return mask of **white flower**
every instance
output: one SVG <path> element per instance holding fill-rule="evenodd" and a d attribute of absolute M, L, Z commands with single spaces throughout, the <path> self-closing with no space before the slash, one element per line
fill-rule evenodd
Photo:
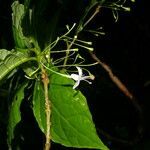
<path fill-rule="evenodd" d="M 81 68 L 80 67 L 76 67 L 78 71 L 78 74 L 73 74 L 69 75 L 60 73 L 53 70 L 49 68 L 42 63 L 43 66 L 47 69 L 51 71 L 52 71 L 52 72 L 64 77 L 69 78 L 70 78 L 76 81 L 74 87 L 73 85 L 73 89 L 74 89 L 79 86 L 81 80 L 82 82 L 82 80 L 88 82 L 90 84 L 91 84 L 93 83 L 87 80 L 88 79 L 94 80 L 95 77 L 91 74 L 90 75 L 90 71 L 88 76 L 84 76 Z"/>
<path fill-rule="evenodd" d="M 93 83 L 87 80 L 88 79 L 94 80 L 94 76 L 92 75 L 88 76 L 84 76 L 81 68 L 80 67 L 76 67 L 78 71 L 78 74 L 71 74 L 71 78 L 76 81 L 75 85 L 73 86 L 73 90 L 74 89 L 79 86 L 81 80 L 83 80 L 89 83 L 90 84 L 91 84 Z"/>

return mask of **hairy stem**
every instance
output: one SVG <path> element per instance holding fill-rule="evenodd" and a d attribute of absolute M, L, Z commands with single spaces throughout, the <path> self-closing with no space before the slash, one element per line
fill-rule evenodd
<path fill-rule="evenodd" d="M 44 87 L 45 102 L 45 106 L 46 118 L 46 128 L 47 126 L 46 131 L 46 139 L 45 146 L 44 150 L 50 150 L 51 144 L 50 142 L 51 138 L 50 132 L 51 122 L 50 123 L 51 119 L 50 121 L 51 113 L 51 105 L 48 94 L 48 89 L 49 81 L 48 76 L 45 69 L 43 67 L 42 70 L 42 80 Z"/>

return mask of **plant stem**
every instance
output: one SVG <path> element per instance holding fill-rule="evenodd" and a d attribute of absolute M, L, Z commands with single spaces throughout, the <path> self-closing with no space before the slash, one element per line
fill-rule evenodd
<path fill-rule="evenodd" d="M 101 7 L 102 6 L 98 5 L 95 11 L 89 19 L 84 23 L 83 28 L 96 16 L 99 12 Z"/>
<path fill-rule="evenodd" d="M 68 43 L 68 41 L 66 41 L 67 46 L 66 57 L 64 61 L 63 66 L 66 66 L 68 60 L 69 52 L 70 47 L 71 48 Z"/>
<path fill-rule="evenodd" d="M 66 57 L 64 61 L 63 66 L 66 66 L 68 59 L 70 51 L 69 51 L 77 38 L 77 36 L 74 36 L 74 37 L 71 43 L 69 45 L 67 40 L 66 42 L 67 46 Z"/>
<path fill-rule="evenodd" d="M 45 106 L 46 118 L 46 128 L 47 126 L 46 131 L 46 139 L 45 146 L 44 150 L 50 150 L 51 144 L 50 142 L 51 138 L 50 132 L 51 124 L 50 120 L 51 114 L 51 103 L 49 99 L 48 93 L 48 89 L 49 81 L 48 76 L 45 69 L 42 67 L 42 80 L 44 87 L 45 102 Z"/>
<path fill-rule="evenodd" d="M 90 52 L 92 58 L 98 62 L 108 74 L 110 78 L 122 92 L 126 96 L 130 99 L 133 104 L 138 111 L 141 117 L 142 111 L 142 109 L 138 102 L 137 102 L 135 97 L 128 89 L 120 79 L 115 75 L 113 73 L 110 67 L 105 63 L 100 60 L 94 53 Z"/>

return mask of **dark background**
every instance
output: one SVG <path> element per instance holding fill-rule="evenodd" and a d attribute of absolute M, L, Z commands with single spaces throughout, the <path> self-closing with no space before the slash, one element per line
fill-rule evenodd
<path fill-rule="evenodd" d="M 117 75 L 121 80 L 135 96 L 137 102 L 140 106 L 142 110 L 142 113 L 138 111 L 130 100 L 120 92 L 120 91 L 110 79 L 107 73 L 99 66 L 92 68 L 93 73 L 97 77 L 91 86 L 86 85 L 79 87 L 85 95 L 86 95 L 91 112 L 99 135 L 107 146 L 112 150 L 150 150 L 150 123 L 149 119 L 150 107 L 150 84 L 147 83 L 150 81 L 150 73 L 149 68 L 150 60 L 149 56 L 150 42 L 150 30 L 148 1 L 138 0 L 133 4 L 131 4 L 131 12 L 119 12 L 119 19 L 117 23 L 115 23 L 110 10 L 106 9 L 102 9 L 101 13 L 95 18 L 93 23 L 89 24 L 92 26 L 99 24 L 103 26 L 106 33 L 106 35 L 98 38 L 93 37 L 94 41 L 96 55 L 111 67 L 115 75 Z M 22 127 L 22 133 L 25 138 L 25 142 L 21 144 L 23 149 L 42 149 L 42 134 L 38 129 L 37 125 L 34 121 L 34 119 L 27 103 L 24 103 L 22 111 L 25 115 L 23 117 L 23 122 L 17 125 Z M 13 45 L 11 29 L 11 8 L 10 10 L 11 1 L 7 0 L 0 0 L 0 48 L 12 49 Z M 4 97 L 6 96 L 5 92 L 1 89 L 0 94 L 0 98 L 1 102 L 0 107 L 0 149 L 7 149 L 6 144 L 6 122 L 2 121 L 8 116 L 4 112 L 5 106 Z M 52 149 L 70 150 L 74 148 L 67 148 L 54 144 Z M 24 128 L 21 124 L 25 124 Z"/>

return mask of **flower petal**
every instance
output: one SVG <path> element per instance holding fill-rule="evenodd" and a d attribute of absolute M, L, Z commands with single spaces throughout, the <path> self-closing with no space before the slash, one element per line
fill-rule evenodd
<path fill-rule="evenodd" d="M 82 73 L 83 75 L 82 70 L 80 67 L 76 67 L 78 71 L 79 76 L 82 77 Z"/>
<path fill-rule="evenodd" d="M 74 89 L 79 86 L 80 82 L 80 80 L 77 80 L 73 87 L 73 89 Z"/>
<path fill-rule="evenodd" d="M 79 79 L 79 75 L 75 74 L 71 74 L 71 78 L 75 80 L 76 81 L 80 80 Z"/>

